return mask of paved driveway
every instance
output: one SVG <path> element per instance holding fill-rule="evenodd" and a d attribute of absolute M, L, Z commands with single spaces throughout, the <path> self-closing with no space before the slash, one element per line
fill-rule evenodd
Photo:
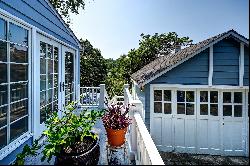
<path fill-rule="evenodd" d="M 160 154 L 166 166 L 167 165 L 248 165 L 249 163 L 249 158 L 243 157 L 229 157 L 221 156 L 203 155 L 198 155 L 183 153 L 174 153 L 164 152 L 160 152 Z"/>

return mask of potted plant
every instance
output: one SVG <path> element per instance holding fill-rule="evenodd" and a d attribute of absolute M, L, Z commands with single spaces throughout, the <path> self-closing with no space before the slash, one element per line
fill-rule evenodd
<path fill-rule="evenodd" d="M 114 104 L 108 105 L 106 102 L 106 104 L 108 108 L 104 114 L 102 118 L 103 123 L 107 133 L 108 142 L 110 146 L 119 147 L 117 146 L 122 146 L 125 142 L 125 135 L 127 131 L 127 127 L 131 124 L 131 120 L 128 115 L 130 107 L 128 106 L 116 104 Z"/>
<path fill-rule="evenodd" d="M 77 107 L 77 102 L 72 102 L 66 106 L 62 116 L 60 119 L 57 112 L 53 112 L 46 121 L 45 124 L 47 128 L 44 132 L 44 134 L 47 138 L 47 143 L 43 150 L 43 154 L 42 161 L 46 159 L 51 160 L 52 156 L 56 156 L 55 164 L 60 165 L 97 165 L 100 153 L 100 148 L 98 144 L 99 139 L 97 134 L 91 131 L 97 119 L 103 115 L 103 111 L 95 110 L 87 111 L 89 110 L 83 110 L 78 116 L 74 112 Z"/>

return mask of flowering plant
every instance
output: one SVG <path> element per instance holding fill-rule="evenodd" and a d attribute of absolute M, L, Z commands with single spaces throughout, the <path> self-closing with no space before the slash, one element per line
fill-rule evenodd
<path fill-rule="evenodd" d="M 128 106 L 115 104 L 110 104 L 109 106 L 106 102 L 106 104 L 108 108 L 105 113 L 103 117 L 102 116 L 102 120 L 104 124 L 105 128 L 107 128 L 117 130 L 128 127 L 131 122 L 131 120 L 127 114 L 129 113 L 130 106 L 128 103 Z"/>

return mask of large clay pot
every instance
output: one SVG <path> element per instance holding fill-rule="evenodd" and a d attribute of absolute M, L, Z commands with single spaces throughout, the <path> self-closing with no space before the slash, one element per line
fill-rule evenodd
<path fill-rule="evenodd" d="M 122 146 L 125 142 L 126 138 L 125 140 L 125 135 L 127 131 L 127 127 L 122 129 L 117 130 L 106 128 L 107 136 L 108 140 L 108 144 L 111 146 L 117 147 Z"/>

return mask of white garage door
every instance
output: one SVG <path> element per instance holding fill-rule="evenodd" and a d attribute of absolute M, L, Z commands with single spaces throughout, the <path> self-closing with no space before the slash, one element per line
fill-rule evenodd
<path fill-rule="evenodd" d="M 241 156 L 246 154 L 246 144 L 249 142 L 246 139 L 246 130 L 247 126 L 245 122 L 247 113 L 244 103 L 246 103 L 245 92 L 244 90 L 229 90 L 229 91 L 202 89 L 204 90 L 188 89 L 161 89 L 153 89 L 154 96 L 150 99 L 154 100 L 151 103 L 151 134 L 157 147 L 163 151 L 170 151 L 194 153 L 204 154 L 237 155 Z"/>

